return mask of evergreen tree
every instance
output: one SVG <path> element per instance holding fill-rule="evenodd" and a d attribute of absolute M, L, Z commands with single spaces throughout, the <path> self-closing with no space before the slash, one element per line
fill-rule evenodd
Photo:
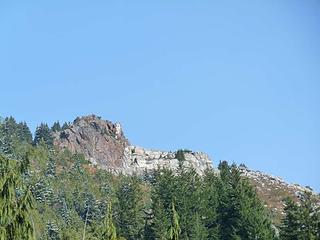
<path fill-rule="evenodd" d="M 58 132 L 62 130 L 61 126 L 60 125 L 59 121 L 58 121 L 54 122 L 54 123 L 51 128 L 51 131 L 54 132 Z"/>
<path fill-rule="evenodd" d="M 290 198 L 287 198 L 283 201 L 285 202 L 285 206 L 284 210 L 286 214 L 286 215 L 282 222 L 281 231 L 280 233 L 281 239 L 286 240 L 294 240 L 303 239 L 302 237 L 302 233 L 300 228 L 301 220 L 301 213 L 299 208 L 297 204 Z"/>
<path fill-rule="evenodd" d="M 20 122 L 17 126 L 17 135 L 20 142 L 21 143 L 25 143 L 32 144 L 32 134 L 29 128 L 26 123 L 27 122 Z"/>
<path fill-rule="evenodd" d="M 48 240 L 59 240 L 60 238 L 59 228 L 56 224 L 55 222 L 51 221 L 49 221 L 46 226 L 47 230 L 47 232 Z"/>
<path fill-rule="evenodd" d="M 219 230 L 218 221 L 218 215 L 217 211 L 218 205 L 218 188 L 220 184 L 221 186 L 221 182 L 216 173 L 211 169 L 205 172 L 203 179 L 203 189 L 201 198 L 203 199 L 203 206 L 204 210 L 203 213 L 204 219 L 203 221 L 206 228 L 208 232 L 208 238 L 211 239 L 218 239 L 219 237 L 219 233 L 218 235 Z"/>
<path fill-rule="evenodd" d="M 182 167 L 185 161 L 184 151 L 180 149 L 180 150 L 177 151 L 175 155 L 175 158 L 178 160 L 179 164 L 179 168 L 183 168 Z"/>
<path fill-rule="evenodd" d="M 35 134 L 34 141 L 34 145 L 38 145 L 41 141 L 42 140 L 44 141 L 46 145 L 50 147 L 51 146 L 53 145 L 53 139 L 51 131 L 46 123 L 41 123 L 37 128 Z"/>
<path fill-rule="evenodd" d="M 192 216 L 190 216 L 188 217 L 193 218 L 192 223 L 193 221 L 193 225 L 191 226 L 190 233 L 190 239 L 195 240 L 206 240 L 208 237 L 208 233 L 207 229 L 202 222 L 202 220 L 199 214 L 197 213 Z M 213 239 L 215 238 L 211 238 L 209 239 Z"/>
<path fill-rule="evenodd" d="M 66 122 L 64 122 L 64 124 L 62 126 L 61 130 L 65 130 L 69 128 L 70 127 L 70 123 Z"/>
<path fill-rule="evenodd" d="M 275 236 L 271 224 L 262 204 L 258 199 L 255 192 L 250 184 L 240 176 L 240 173 L 238 169 L 235 165 L 229 166 L 223 163 L 220 171 L 222 182 L 219 191 L 219 198 L 218 216 L 220 227 L 220 233 L 221 239 L 271 239 Z"/>
<path fill-rule="evenodd" d="M 32 192 L 34 197 L 38 202 L 43 203 L 50 205 L 54 203 L 54 195 L 52 186 L 51 182 L 48 178 L 42 177 L 41 177 L 35 184 L 32 188 Z"/>
<path fill-rule="evenodd" d="M 108 203 L 107 210 L 104 221 L 104 230 L 102 235 L 104 240 L 117 240 L 117 237 L 116 228 L 113 221 L 112 212 L 112 205 L 110 200 Z"/>
<path fill-rule="evenodd" d="M 55 177 L 56 175 L 56 163 L 54 158 L 50 157 L 48 161 L 47 169 L 46 172 L 46 176 L 49 177 Z"/>
<path fill-rule="evenodd" d="M 172 201 L 171 208 L 172 214 L 171 225 L 169 229 L 169 239 L 172 240 L 179 240 L 179 238 L 181 231 L 179 223 L 179 216 L 175 209 L 175 206 L 173 202 Z"/>
<path fill-rule="evenodd" d="M 33 207 L 31 194 L 29 190 L 23 183 L 21 177 L 22 174 L 21 169 L 24 169 L 16 161 L 0 156 L 0 240 L 10 240 L 23 239 L 30 240 L 34 239 L 34 230 L 32 220 L 30 216 L 31 211 Z"/>
<path fill-rule="evenodd" d="M 15 158 L 15 151 L 14 151 L 16 139 L 17 139 L 16 132 L 17 128 L 17 124 L 14 118 L 12 117 L 7 117 L 0 125 L 0 154 L 4 154 L 6 156 L 11 158 Z"/>
<path fill-rule="evenodd" d="M 142 197 L 142 193 L 139 181 L 136 176 L 131 176 L 133 177 L 126 178 L 122 181 L 119 188 L 117 192 L 118 204 L 118 220 L 117 218 L 118 225 L 119 235 L 122 236 L 128 240 L 139 239 L 143 237 L 144 222 L 143 213 Z"/>
<path fill-rule="evenodd" d="M 289 198 L 285 199 L 285 206 L 284 210 L 286 214 L 282 222 L 280 234 L 281 238 L 285 240 L 290 239 L 294 240 L 303 239 L 309 239 L 311 240 L 320 239 L 319 230 L 319 220 L 320 222 L 319 213 L 319 207 L 317 203 L 313 201 L 312 196 L 310 192 L 306 192 L 301 195 L 300 202 L 301 200 L 301 204 L 299 205 Z"/>
<path fill-rule="evenodd" d="M 152 236 L 148 239 L 153 239 L 153 238 L 161 240 L 167 240 L 169 236 L 169 232 L 168 231 L 170 227 L 170 215 L 168 215 L 166 210 L 165 209 L 161 200 L 161 199 L 154 197 L 152 203 L 152 212 L 151 225 L 150 227 L 151 231 L 149 234 Z"/>
<path fill-rule="evenodd" d="M 306 240 L 307 239 L 312 239 L 310 240 L 316 239 L 320 239 L 319 233 L 319 229 L 317 229 L 319 221 L 319 208 L 320 210 L 319 204 L 318 204 L 313 200 L 311 192 L 304 192 L 301 197 L 301 207 L 300 205 L 302 221 L 301 228 L 302 233 Z"/>

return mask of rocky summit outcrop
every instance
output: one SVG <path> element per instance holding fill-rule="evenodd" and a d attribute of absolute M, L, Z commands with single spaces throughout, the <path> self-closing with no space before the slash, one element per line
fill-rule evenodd
<path fill-rule="evenodd" d="M 60 148 L 66 148 L 75 153 L 82 153 L 92 164 L 102 167 L 100 168 L 111 169 L 117 171 L 123 168 L 124 164 L 124 154 L 125 148 L 129 146 L 129 142 L 125 137 L 122 131 L 120 124 L 116 123 L 115 124 L 109 121 L 102 120 L 101 118 L 94 115 L 82 117 L 76 118 L 72 124 L 66 129 L 60 132 L 54 133 L 54 145 Z"/>
<path fill-rule="evenodd" d="M 118 173 L 131 174 L 135 173 L 140 174 L 144 172 L 159 168 L 165 168 L 174 169 L 178 168 L 180 160 L 177 156 L 177 152 L 172 152 L 149 150 L 139 147 L 131 145 L 125 136 L 119 123 L 113 123 L 109 121 L 102 120 L 101 118 L 94 115 L 79 117 L 66 129 L 60 132 L 54 133 L 54 145 L 60 148 L 68 148 L 71 152 L 84 154 L 85 158 L 89 160 L 94 165 L 103 169 Z M 183 155 L 183 162 L 180 163 L 188 167 L 193 167 L 200 175 L 207 168 L 212 166 L 212 162 L 207 154 L 199 152 L 186 151 L 182 151 Z"/>

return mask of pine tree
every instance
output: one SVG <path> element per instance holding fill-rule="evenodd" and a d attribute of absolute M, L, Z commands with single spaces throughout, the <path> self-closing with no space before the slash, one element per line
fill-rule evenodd
<path fill-rule="evenodd" d="M 192 216 L 189 216 L 189 218 L 193 218 L 192 223 L 193 221 L 193 225 L 191 226 L 190 233 L 190 239 L 195 240 L 206 240 L 208 237 L 208 233 L 207 229 L 202 222 L 202 220 L 198 212 Z M 214 238 L 209 238 L 212 239 Z"/>
<path fill-rule="evenodd" d="M 29 128 L 26 123 L 27 122 L 20 122 L 17 126 L 17 135 L 20 143 L 25 143 L 32 144 L 32 134 Z"/>
<path fill-rule="evenodd" d="M 54 198 L 53 189 L 51 185 L 51 183 L 48 178 L 41 177 L 35 184 L 32 188 L 32 192 L 34 197 L 36 200 L 37 201 L 41 203 L 45 203 L 49 205 L 50 205 L 54 202 Z"/>
<path fill-rule="evenodd" d="M 54 123 L 51 128 L 51 131 L 54 132 L 58 132 L 62 130 L 61 126 L 60 125 L 59 121 L 58 121 L 54 122 Z"/>
<path fill-rule="evenodd" d="M 170 219 L 161 201 L 162 200 L 156 197 L 153 197 L 152 206 L 152 216 L 150 221 L 151 234 L 150 232 L 151 237 L 156 238 L 154 239 L 164 240 L 168 239 L 169 234 L 168 230 L 170 227 Z"/>
<path fill-rule="evenodd" d="M 14 152 L 16 137 L 16 126 L 17 126 L 16 122 L 14 118 L 10 117 L 11 118 L 5 118 L 5 119 L 0 125 L 0 154 L 2 154 L 6 156 L 11 158 L 15 158 L 15 150 Z"/>
<path fill-rule="evenodd" d="M 220 233 L 221 239 L 272 239 L 274 236 L 274 232 L 272 228 L 271 223 L 265 211 L 263 206 L 249 182 L 241 177 L 240 173 L 237 167 L 233 164 L 230 168 L 227 164 L 223 163 L 220 169 L 221 179 L 221 183 L 219 191 L 219 203 L 218 212 L 219 216 L 218 218 L 220 226 Z"/>
<path fill-rule="evenodd" d="M 48 240 L 58 240 L 60 239 L 59 228 L 56 224 L 56 223 L 52 221 L 48 221 L 46 227 L 47 228 L 47 232 Z"/>
<path fill-rule="evenodd" d="M 128 240 L 139 239 L 143 238 L 144 220 L 143 216 L 142 193 L 139 181 L 136 175 L 128 178 L 124 178 L 117 192 L 118 204 L 118 219 L 117 219 L 119 235 L 122 236 Z"/>
<path fill-rule="evenodd" d="M 50 157 L 48 161 L 48 163 L 46 173 L 45 175 L 48 177 L 52 177 L 51 178 L 56 176 L 56 163 L 54 158 Z"/>
<path fill-rule="evenodd" d="M 70 127 L 70 123 L 66 122 L 64 122 L 64 124 L 62 126 L 61 130 L 65 130 L 69 128 Z"/>
<path fill-rule="evenodd" d="M 172 213 L 171 225 L 169 229 L 169 239 L 172 240 L 179 240 L 180 232 L 181 234 L 181 229 L 179 223 L 179 216 L 175 209 L 175 206 L 173 202 L 172 201 L 171 208 Z"/>
<path fill-rule="evenodd" d="M 319 213 L 319 207 L 317 203 L 313 200 L 310 192 L 304 192 L 300 197 L 300 205 L 299 205 L 289 198 L 285 199 L 285 206 L 284 210 L 286 214 L 282 222 L 280 234 L 281 238 L 285 240 L 290 239 L 294 240 L 303 239 L 309 239 L 311 240 L 320 239 L 319 228 L 319 220 L 320 222 Z"/>
<path fill-rule="evenodd" d="M 319 239 L 319 229 L 317 229 L 317 227 L 319 220 L 319 210 L 320 208 L 318 204 L 313 200 L 311 192 L 304 192 L 301 197 L 301 207 L 300 205 L 302 221 L 301 228 L 301 229 L 303 236 L 307 239 Z"/>
<path fill-rule="evenodd" d="M 205 172 L 203 179 L 203 187 L 202 194 L 201 198 L 203 199 L 203 206 L 204 210 L 203 212 L 204 220 L 204 225 L 205 225 L 208 232 L 208 238 L 211 239 L 218 239 L 219 237 L 219 233 L 218 235 L 219 230 L 218 221 L 218 215 L 217 211 L 218 205 L 218 187 L 221 182 L 216 173 L 211 169 Z"/>
<path fill-rule="evenodd" d="M 42 140 L 44 141 L 46 145 L 50 147 L 51 146 L 53 145 L 53 139 L 51 131 L 46 123 L 41 123 L 37 128 L 35 134 L 34 141 L 34 145 L 38 145 L 41 141 Z"/>
<path fill-rule="evenodd" d="M 34 239 L 34 230 L 32 220 L 30 216 L 33 207 L 33 203 L 32 197 L 30 191 L 23 183 L 21 177 L 22 174 L 21 169 L 23 169 L 16 161 L 0 156 L 0 226 L 0 240 L 8 240 L 23 239 L 30 240 Z"/>
<path fill-rule="evenodd" d="M 299 208 L 297 204 L 290 198 L 287 198 L 283 201 L 285 202 L 285 206 L 284 210 L 286 214 L 286 215 L 282 222 L 281 230 L 280 235 L 281 239 L 286 240 L 297 240 L 302 239 L 302 233 L 300 228 L 301 220 L 301 213 Z"/>
<path fill-rule="evenodd" d="M 117 235 L 116 228 L 113 221 L 112 212 L 112 206 L 111 201 L 109 201 L 107 207 L 107 211 L 104 220 L 104 230 L 102 235 L 104 240 L 117 240 Z"/>

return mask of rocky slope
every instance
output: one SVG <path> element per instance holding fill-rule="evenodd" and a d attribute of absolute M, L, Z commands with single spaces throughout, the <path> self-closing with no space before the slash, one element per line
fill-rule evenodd
<path fill-rule="evenodd" d="M 150 170 L 164 167 L 172 169 L 176 169 L 179 165 L 179 161 L 178 152 L 170 152 L 150 150 L 131 145 L 124 135 L 119 123 L 113 123 L 109 121 L 102 120 L 101 118 L 94 115 L 76 118 L 73 123 L 68 129 L 54 133 L 54 144 L 59 148 L 66 148 L 75 153 L 81 153 L 94 165 L 98 167 L 112 172 L 119 173 L 130 174 L 135 173 L 139 174 Z M 304 191 L 310 191 L 310 189 L 296 185 L 288 184 L 280 178 L 269 175 L 258 171 L 253 171 L 241 166 L 242 175 L 248 178 L 257 189 L 257 193 L 274 215 L 276 219 L 280 219 L 283 212 L 283 206 L 282 199 L 288 196 L 295 198 L 298 202 L 298 196 Z M 212 162 L 207 154 L 199 152 L 183 151 L 184 160 L 183 164 L 194 168 L 199 174 L 203 173 L 205 169 L 213 167 Z"/>
<path fill-rule="evenodd" d="M 82 153 L 92 164 L 104 169 L 114 172 L 127 174 L 138 173 L 164 167 L 172 169 L 176 169 L 180 165 L 175 152 L 170 152 L 150 150 L 135 146 L 130 145 L 123 132 L 119 123 L 112 123 L 94 115 L 77 118 L 69 128 L 60 132 L 54 133 L 54 145 L 60 148 L 66 148 L 75 153 Z M 184 155 L 185 160 L 183 165 L 194 167 L 200 175 L 206 168 L 213 166 L 208 154 L 197 152 L 185 152 Z"/>
<path fill-rule="evenodd" d="M 265 205 L 270 211 L 273 216 L 273 218 L 276 222 L 280 222 L 280 220 L 284 215 L 283 208 L 284 210 L 284 204 L 282 200 L 287 197 L 290 197 L 294 199 L 299 203 L 299 199 L 303 192 L 311 192 L 320 204 L 320 200 L 319 195 L 315 193 L 312 189 L 308 187 L 304 187 L 297 184 L 290 184 L 286 182 L 280 177 L 274 176 L 258 171 L 251 170 L 245 167 L 240 167 L 240 170 L 243 176 L 249 179 L 250 182 L 255 186 L 258 196 L 264 201 Z"/>

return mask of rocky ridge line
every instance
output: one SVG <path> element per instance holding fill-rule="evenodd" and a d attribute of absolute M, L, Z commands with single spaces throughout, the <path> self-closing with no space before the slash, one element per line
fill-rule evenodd
<path fill-rule="evenodd" d="M 135 173 L 140 174 L 144 172 L 163 167 L 175 170 L 179 165 L 179 161 L 176 156 L 178 152 L 173 152 L 150 150 L 131 145 L 124 135 L 120 124 L 104 120 L 94 115 L 88 115 L 90 116 L 78 117 L 68 129 L 54 133 L 54 145 L 60 148 L 65 148 L 70 150 L 71 152 L 84 154 L 85 158 L 89 160 L 94 165 L 100 168 L 108 170 L 112 172 L 119 173 L 130 174 Z M 200 174 L 209 167 L 212 167 L 212 162 L 207 154 L 198 152 L 185 151 L 184 156 L 183 166 L 192 167 Z"/>

